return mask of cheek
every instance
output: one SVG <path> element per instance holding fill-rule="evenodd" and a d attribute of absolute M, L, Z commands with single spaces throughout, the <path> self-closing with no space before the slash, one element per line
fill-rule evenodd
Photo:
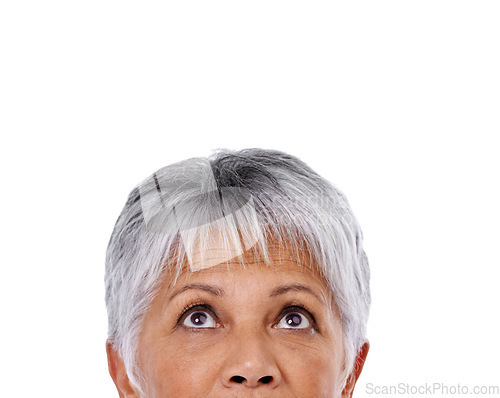
<path fill-rule="evenodd" d="M 201 344 L 195 345 L 188 343 L 169 340 L 171 341 L 157 342 L 155 347 L 146 351 L 144 357 L 148 363 L 144 368 L 145 377 L 147 386 L 155 393 L 151 396 L 166 397 L 175 397 L 198 398 L 207 395 L 215 385 L 218 374 L 219 355 Z"/>
<path fill-rule="evenodd" d="M 282 374 L 289 384 L 294 393 L 301 397 L 332 397 L 335 390 L 340 380 L 342 368 L 342 362 L 337 352 L 327 351 L 308 351 L 286 355 L 281 358 L 282 368 Z"/>
<path fill-rule="evenodd" d="M 276 353 L 279 357 L 279 362 L 283 377 L 289 385 L 296 396 L 316 398 L 324 397 L 333 398 L 338 391 L 342 380 L 345 357 L 343 335 L 340 327 L 328 328 L 323 327 L 322 332 L 310 341 L 289 340 L 281 344 L 281 348 Z"/>

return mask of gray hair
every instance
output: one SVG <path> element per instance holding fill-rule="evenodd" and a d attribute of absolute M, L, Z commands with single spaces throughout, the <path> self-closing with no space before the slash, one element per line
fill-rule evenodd
<path fill-rule="evenodd" d="M 194 158 L 162 168 L 140 183 L 130 194 L 113 230 L 107 249 L 105 278 L 109 341 L 123 358 L 131 383 L 142 392 L 143 378 L 137 368 L 136 359 L 137 346 L 143 318 L 156 294 L 158 285 L 165 270 L 175 270 L 177 278 L 185 264 L 191 262 L 194 250 L 205 244 L 216 234 L 234 258 L 245 251 L 253 248 L 261 254 L 264 261 L 268 260 L 266 246 L 272 239 L 298 256 L 306 252 L 329 288 L 340 313 L 345 343 L 345 367 L 344 383 L 354 364 L 356 355 L 364 342 L 370 304 L 369 273 L 368 261 L 362 246 L 362 232 L 344 195 L 300 160 L 283 152 L 259 149 L 247 149 L 239 151 L 220 150 L 208 158 Z"/>

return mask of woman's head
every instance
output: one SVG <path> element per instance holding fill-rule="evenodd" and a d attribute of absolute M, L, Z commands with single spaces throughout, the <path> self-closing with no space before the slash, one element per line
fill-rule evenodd
<path fill-rule="evenodd" d="M 129 383 L 142 396 L 169 396 L 167 392 L 179 397 L 233 396 L 235 391 L 274 396 L 318 396 L 337 393 L 347 384 L 352 386 L 360 369 L 354 365 L 366 355 L 365 333 L 370 301 L 368 263 L 362 247 L 361 231 L 344 196 L 298 159 L 281 152 L 256 149 L 235 152 L 221 151 L 210 158 L 190 159 L 161 169 L 139 184 L 131 193 L 117 222 L 109 243 L 106 261 L 106 300 L 108 309 L 110 369 L 117 385 Z"/>

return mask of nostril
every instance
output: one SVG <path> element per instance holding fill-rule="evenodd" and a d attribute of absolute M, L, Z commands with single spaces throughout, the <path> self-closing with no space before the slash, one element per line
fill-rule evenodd
<path fill-rule="evenodd" d="M 273 377 L 271 376 L 266 376 L 261 378 L 258 380 L 264 384 L 267 384 L 271 382 L 273 379 Z"/>
<path fill-rule="evenodd" d="M 241 384 L 245 382 L 247 382 L 247 380 L 245 377 L 239 376 L 235 376 L 231 377 L 230 381 L 236 383 Z M 264 376 L 259 379 L 258 382 L 264 384 L 268 384 L 272 382 L 273 381 L 273 377 L 271 376 Z"/>

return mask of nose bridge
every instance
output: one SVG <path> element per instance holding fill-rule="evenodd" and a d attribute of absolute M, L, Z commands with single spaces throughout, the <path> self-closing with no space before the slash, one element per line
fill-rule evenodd
<path fill-rule="evenodd" d="M 228 342 L 231 346 L 225 359 L 222 373 L 223 383 L 226 387 L 241 388 L 275 388 L 281 381 L 281 376 L 269 335 L 261 328 L 255 327 L 255 323 L 251 324 L 242 324 L 236 327 L 231 330 L 230 337 Z"/>

